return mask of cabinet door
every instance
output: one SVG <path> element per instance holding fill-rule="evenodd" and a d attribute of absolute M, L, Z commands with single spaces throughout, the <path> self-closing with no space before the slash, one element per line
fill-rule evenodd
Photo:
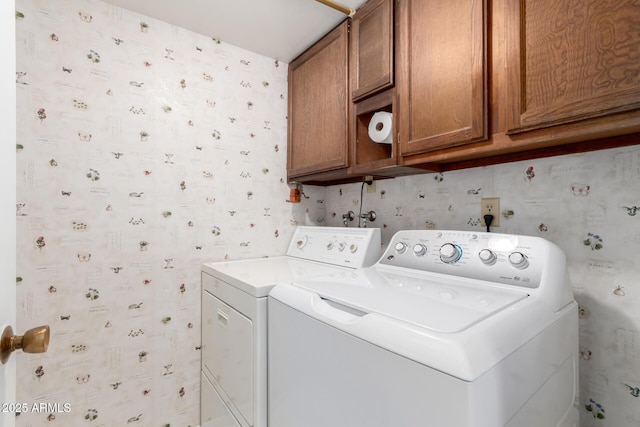
<path fill-rule="evenodd" d="M 397 47 L 396 77 L 399 105 L 399 128 L 402 155 L 415 154 L 487 139 L 487 107 L 486 0 L 398 0 L 398 20 L 397 31 L 399 35 Z"/>
<path fill-rule="evenodd" d="M 640 109 L 640 2 L 633 0 L 586 0 L 577 2 L 573 0 L 508 0 L 507 7 L 508 100 L 511 104 L 507 113 L 508 129 L 510 133 L 542 128 L 627 111 Z"/>
<path fill-rule="evenodd" d="M 353 17 L 350 49 L 352 61 L 352 100 L 357 101 L 394 85 L 393 75 L 394 67 L 394 28 L 393 0 L 369 0 Z"/>
<path fill-rule="evenodd" d="M 289 65 L 289 105 L 288 172 L 289 178 L 344 168 L 348 167 L 348 123 L 350 100 L 348 93 L 348 29 L 349 21 L 347 20 L 323 38 Z"/>

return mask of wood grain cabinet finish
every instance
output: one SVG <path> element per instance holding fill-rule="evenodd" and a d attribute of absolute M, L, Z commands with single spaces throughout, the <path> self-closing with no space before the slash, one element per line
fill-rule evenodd
<path fill-rule="evenodd" d="M 635 0 L 507 0 L 507 86 L 510 105 L 507 111 L 507 133 L 515 133 L 640 109 L 640 3 Z"/>
<path fill-rule="evenodd" d="M 399 107 L 398 111 L 401 152 L 403 156 L 454 147 L 488 138 L 487 89 L 487 0 L 399 0 L 396 6 L 398 41 L 396 47 L 396 83 Z"/>
<path fill-rule="evenodd" d="M 353 15 L 350 45 L 352 73 L 352 98 L 354 102 L 358 101 L 368 96 L 379 92 L 394 85 L 394 25 L 393 0 L 370 0 Z"/>
<path fill-rule="evenodd" d="M 348 123 L 351 101 L 349 93 L 348 40 L 349 19 L 341 24 L 289 64 L 288 99 L 289 120 L 288 125 L 288 179 L 293 181 L 297 177 L 311 175 L 324 172 L 339 178 L 341 174 L 346 174 L 348 163 L 348 144 L 349 128 Z"/>

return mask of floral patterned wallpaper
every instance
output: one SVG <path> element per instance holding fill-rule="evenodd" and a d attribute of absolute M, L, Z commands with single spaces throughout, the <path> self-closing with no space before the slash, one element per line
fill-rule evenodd
<path fill-rule="evenodd" d="M 481 230 L 479 214 L 481 197 L 499 197 L 502 210 L 498 232 L 539 235 L 557 243 L 567 254 L 571 284 L 580 307 L 580 391 L 581 427 L 628 427 L 640 425 L 640 263 L 640 148 L 632 147 L 465 170 L 376 181 L 376 189 L 360 202 L 360 183 L 323 188 L 305 187 L 301 205 L 286 203 L 290 191 L 286 181 L 286 64 L 95 0 L 17 0 L 17 8 L 18 194 L 16 209 L 18 229 L 18 331 L 40 324 L 51 324 L 52 338 L 48 353 L 18 358 L 18 401 L 50 403 L 49 411 L 26 411 L 17 418 L 18 427 L 50 425 L 78 426 L 85 425 L 195 426 L 199 423 L 200 263 L 227 258 L 250 258 L 284 253 L 296 223 L 342 225 L 343 213 L 374 210 L 385 242 L 399 229 L 426 228 Z"/>
<path fill-rule="evenodd" d="M 376 181 L 375 193 L 364 192 L 362 212 L 373 210 L 378 214 L 376 221 L 367 225 L 382 228 L 383 242 L 388 242 L 393 233 L 401 229 L 439 229 L 484 230 L 480 223 L 480 198 L 485 197 L 499 197 L 501 209 L 500 225 L 494 232 L 541 236 L 558 244 L 567 254 L 571 285 L 580 308 L 580 395 L 581 427 L 636 427 L 640 425 L 640 246 L 640 146 L 631 147 L 436 174 L 431 174 Z M 328 187 L 324 197 L 327 210 L 327 225 L 342 225 L 342 215 L 351 210 L 359 214 L 361 183 Z M 357 219 L 349 225 L 357 226 Z"/>
<path fill-rule="evenodd" d="M 324 216 L 323 189 L 305 188 L 306 197 L 301 204 L 288 204 L 289 190 L 286 180 L 287 64 L 94 0 L 20 0 L 16 1 L 17 60 L 17 251 L 18 255 L 17 302 L 19 332 L 40 324 L 50 324 L 52 333 L 49 352 L 18 358 L 19 402 L 53 404 L 41 411 L 27 410 L 17 417 L 17 426 L 61 425 L 68 427 L 87 425 L 194 426 L 199 424 L 200 338 L 200 267 L 203 262 L 231 258 L 251 258 L 285 253 L 295 224 Z"/>

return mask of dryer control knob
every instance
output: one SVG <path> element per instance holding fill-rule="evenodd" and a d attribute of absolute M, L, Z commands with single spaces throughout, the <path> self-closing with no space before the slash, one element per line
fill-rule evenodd
<path fill-rule="evenodd" d="M 440 258 L 443 262 L 451 264 L 457 262 L 461 258 L 462 254 L 462 250 L 460 246 L 455 244 L 449 243 L 445 243 L 447 244 L 442 245 L 440 249 Z"/>
<path fill-rule="evenodd" d="M 399 254 L 403 254 L 406 250 L 407 249 L 407 245 L 406 244 L 402 242 L 397 242 L 394 247 L 396 252 Z"/>
<path fill-rule="evenodd" d="M 421 244 L 417 244 L 413 246 L 413 249 L 412 249 L 415 256 L 423 256 L 425 255 L 427 251 L 427 247 L 425 245 Z"/>
<path fill-rule="evenodd" d="M 305 236 L 300 239 L 296 241 L 296 247 L 299 249 L 301 249 L 305 247 L 308 241 L 308 240 L 307 236 Z"/>
<path fill-rule="evenodd" d="M 509 255 L 509 261 L 511 265 L 519 269 L 524 269 L 528 267 L 529 263 L 527 258 L 526 255 L 520 252 L 514 252 Z"/>
<path fill-rule="evenodd" d="M 346 248 L 346 244 L 344 242 L 340 242 L 338 246 L 338 249 L 341 253 Z"/>
<path fill-rule="evenodd" d="M 349 247 L 350 252 L 352 253 L 356 253 L 358 249 L 358 245 L 356 243 L 352 243 Z"/>
<path fill-rule="evenodd" d="M 332 250 L 334 246 L 334 242 L 330 242 L 326 245 L 326 249 L 329 251 Z"/>
<path fill-rule="evenodd" d="M 486 265 L 492 265 L 496 263 L 497 259 L 497 257 L 495 253 L 489 249 L 482 249 L 479 253 L 478 255 L 481 261 Z"/>

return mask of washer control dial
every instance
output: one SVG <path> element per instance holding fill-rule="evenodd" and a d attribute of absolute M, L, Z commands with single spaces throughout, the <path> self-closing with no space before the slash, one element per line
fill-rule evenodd
<path fill-rule="evenodd" d="M 416 256 L 420 257 L 425 255 L 427 251 L 427 247 L 425 245 L 421 244 L 415 244 L 413 247 L 413 254 Z"/>
<path fill-rule="evenodd" d="M 358 249 L 358 245 L 356 243 L 352 243 L 349 247 L 349 251 L 352 253 L 356 253 Z"/>
<path fill-rule="evenodd" d="M 333 249 L 334 247 L 334 242 L 330 241 L 326 246 L 326 249 L 329 251 Z"/>
<path fill-rule="evenodd" d="M 406 251 L 407 247 L 407 245 L 406 244 L 402 242 L 397 242 L 394 247 L 397 254 L 402 254 Z"/>
<path fill-rule="evenodd" d="M 491 265 L 495 264 L 497 260 L 497 256 L 492 250 L 488 249 L 482 249 L 479 253 L 478 255 L 482 263 L 486 265 Z"/>
<path fill-rule="evenodd" d="M 527 259 L 526 255 L 520 252 L 514 252 L 510 254 L 508 258 L 511 265 L 519 269 L 526 269 L 529 265 L 528 259 Z"/>
<path fill-rule="evenodd" d="M 447 243 L 442 245 L 440 249 L 440 259 L 444 262 L 450 264 L 457 262 L 461 258 L 462 254 L 462 250 L 460 246 L 456 244 L 451 243 Z"/>
<path fill-rule="evenodd" d="M 343 252 L 346 247 L 346 244 L 344 242 L 340 242 L 338 245 L 338 248 L 339 252 Z"/>

